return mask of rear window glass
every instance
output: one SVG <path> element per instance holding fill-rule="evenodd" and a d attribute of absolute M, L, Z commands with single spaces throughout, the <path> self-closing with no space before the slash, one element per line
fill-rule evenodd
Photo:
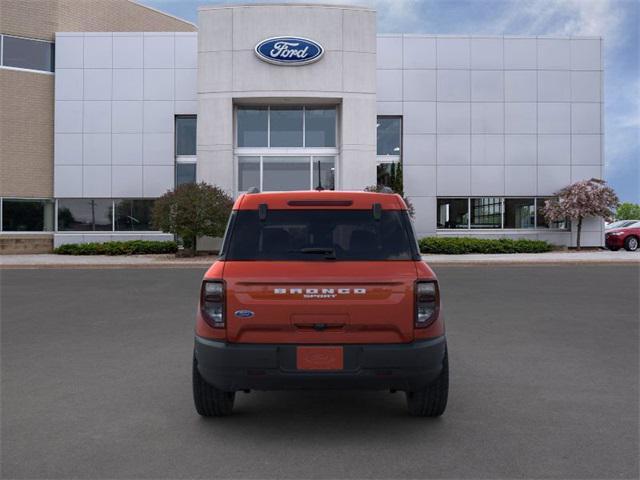
<path fill-rule="evenodd" d="M 266 218 L 261 221 L 256 210 L 242 210 L 235 213 L 225 240 L 223 253 L 225 260 L 296 260 L 305 261 L 322 260 L 413 260 L 418 253 L 410 221 L 406 211 L 382 211 L 380 220 L 375 220 L 372 210 L 268 210 Z"/>

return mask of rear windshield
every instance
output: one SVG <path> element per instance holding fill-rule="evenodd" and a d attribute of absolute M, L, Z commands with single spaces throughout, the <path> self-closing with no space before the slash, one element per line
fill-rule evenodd
<path fill-rule="evenodd" d="M 225 239 L 222 254 L 225 260 L 299 260 L 303 261 L 316 260 L 414 260 L 418 254 L 412 227 L 406 211 L 382 211 L 380 219 L 376 221 L 372 210 L 268 210 L 265 220 L 259 220 L 258 210 L 241 210 L 233 213 Z"/>

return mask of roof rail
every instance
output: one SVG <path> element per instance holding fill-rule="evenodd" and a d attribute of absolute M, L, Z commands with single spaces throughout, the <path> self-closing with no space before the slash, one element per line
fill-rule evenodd
<path fill-rule="evenodd" d="M 259 188 L 255 187 L 252 187 L 245 193 L 250 194 L 255 194 L 260 193 L 260 192 Z"/>

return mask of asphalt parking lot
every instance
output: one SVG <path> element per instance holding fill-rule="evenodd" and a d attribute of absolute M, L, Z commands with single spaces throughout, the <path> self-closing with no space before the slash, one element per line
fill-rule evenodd
<path fill-rule="evenodd" d="M 437 267 L 446 312 L 452 377 L 449 407 L 442 419 L 418 419 L 407 416 L 403 395 L 381 392 L 257 392 L 238 395 L 234 417 L 203 420 L 193 410 L 190 377 L 194 309 L 203 269 L 0 270 L 1 304 L 1 420 L 2 478 L 582 478 L 638 478 L 638 369 L 639 270 L 637 266 L 584 266 Z"/>

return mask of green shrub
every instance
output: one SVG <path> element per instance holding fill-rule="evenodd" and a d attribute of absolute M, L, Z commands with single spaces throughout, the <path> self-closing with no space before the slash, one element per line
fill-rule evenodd
<path fill-rule="evenodd" d="M 177 250 L 177 243 L 172 241 L 131 240 L 133 241 L 115 241 L 99 243 L 65 244 L 54 249 L 54 253 L 68 255 L 123 255 L 146 254 L 158 254 L 175 253 Z"/>
<path fill-rule="evenodd" d="M 484 254 L 493 253 L 539 253 L 551 251 L 553 247 L 550 243 L 540 240 L 519 239 L 515 240 L 506 238 L 494 239 L 487 239 L 467 237 L 426 237 L 419 240 L 419 244 L 421 252 L 427 254 L 465 254 L 480 253 Z"/>

